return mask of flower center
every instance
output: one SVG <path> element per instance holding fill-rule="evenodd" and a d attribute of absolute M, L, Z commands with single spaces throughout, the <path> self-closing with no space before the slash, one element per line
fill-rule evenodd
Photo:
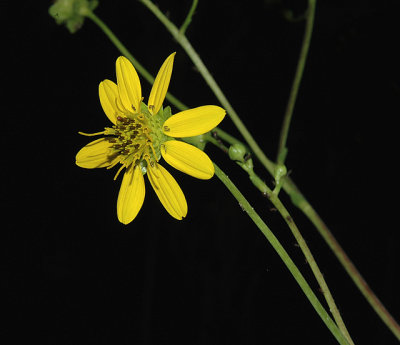
<path fill-rule="evenodd" d="M 112 128 L 106 128 L 106 133 L 113 136 L 108 137 L 108 141 L 113 144 L 111 148 L 112 152 L 112 155 L 119 155 L 119 161 L 124 167 L 128 167 L 131 164 L 139 163 L 144 160 L 153 167 L 154 162 L 159 160 L 160 156 L 159 144 L 154 135 L 153 134 L 153 127 L 149 122 L 147 117 L 142 112 L 133 116 L 127 117 L 118 116 L 116 123 Z"/>
<path fill-rule="evenodd" d="M 143 174 L 146 173 L 148 164 L 154 168 L 155 162 L 158 162 L 161 157 L 160 146 L 167 138 L 162 131 L 163 118 L 159 116 L 150 114 L 146 106 L 142 101 L 141 108 L 141 112 L 136 114 L 129 113 L 124 116 L 118 116 L 116 124 L 109 128 L 105 128 L 104 134 L 107 135 L 107 140 L 112 143 L 110 155 L 116 158 L 109 168 L 113 167 L 118 163 L 122 164 L 115 177 L 116 178 L 121 170 L 128 167 L 132 164 L 140 164 Z"/>

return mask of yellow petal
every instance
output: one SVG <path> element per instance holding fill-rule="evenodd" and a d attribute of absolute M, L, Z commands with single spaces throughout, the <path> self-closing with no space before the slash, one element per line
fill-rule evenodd
<path fill-rule="evenodd" d="M 214 174 L 214 167 L 212 162 L 208 156 L 201 150 L 189 144 L 175 140 L 171 140 L 164 143 L 161 150 L 161 153 L 166 162 L 175 168 L 187 174 L 200 179 L 210 179 Z"/>
<path fill-rule="evenodd" d="M 123 105 L 126 109 L 134 113 L 140 112 L 140 105 L 142 97 L 140 81 L 137 73 L 135 69 L 131 63 L 126 57 L 120 56 L 116 62 L 116 67 L 117 81 L 120 98 Z"/>
<path fill-rule="evenodd" d="M 179 220 L 186 216 L 187 212 L 187 205 L 185 197 L 181 189 L 175 179 L 171 176 L 167 170 L 160 165 L 156 163 L 154 167 L 149 166 L 147 172 L 150 182 L 160 201 L 171 216 Z"/>
<path fill-rule="evenodd" d="M 221 122 L 225 115 L 225 110 L 217 106 L 207 105 L 183 111 L 172 116 L 166 120 L 163 126 L 163 133 L 172 137 L 188 137 L 195 136 L 206 133 L 217 126 Z"/>
<path fill-rule="evenodd" d="M 145 196 L 145 185 L 143 175 L 139 165 L 134 166 L 133 163 L 126 171 L 123 178 L 120 189 L 118 197 L 117 206 L 117 214 L 118 218 L 121 223 L 126 224 L 130 223 L 136 217 L 142 206 Z"/>
<path fill-rule="evenodd" d="M 153 114 L 157 114 L 163 102 L 168 89 L 172 72 L 175 53 L 172 53 L 164 62 L 159 71 L 156 77 L 149 97 L 148 106 L 149 111 Z"/>
<path fill-rule="evenodd" d="M 120 103 L 117 85 L 113 82 L 109 80 L 103 80 L 99 85 L 99 94 L 100 102 L 105 113 L 112 123 L 116 125 L 117 116 L 125 116 L 121 110 L 121 105 L 117 105 Z"/>
<path fill-rule="evenodd" d="M 99 168 L 106 167 L 110 165 L 114 162 L 117 157 L 114 155 L 110 157 L 110 149 L 113 144 L 106 139 L 102 138 L 91 142 L 85 146 L 77 153 L 76 158 L 76 164 L 81 167 L 90 169 L 95 168 Z"/>

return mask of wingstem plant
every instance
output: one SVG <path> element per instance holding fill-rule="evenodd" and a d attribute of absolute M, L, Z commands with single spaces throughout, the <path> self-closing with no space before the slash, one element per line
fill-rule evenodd
<path fill-rule="evenodd" d="M 309 0 L 309 6 L 306 17 L 306 28 L 297 69 L 283 123 L 278 154 L 278 166 L 267 158 L 238 116 L 190 43 L 184 34 L 193 17 L 198 1 L 194 0 L 185 21 L 179 30 L 150 0 L 139 0 L 148 7 L 167 28 L 191 58 L 193 62 L 221 103 L 227 110 L 233 121 L 245 139 L 252 152 L 276 180 L 279 187 L 271 191 L 265 184 L 253 171 L 249 172 L 248 165 L 238 163 L 249 175 L 250 179 L 258 189 L 269 196 L 275 207 L 279 206 L 281 215 L 285 218 L 292 231 L 296 228 L 295 224 L 278 198 L 278 194 L 281 187 L 289 194 L 293 202 L 311 221 L 328 244 L 356 285 L 377 313 L 400 341 L 400 327 L 372 291 L 350 260 L 320 217 L 308 202 L 291 179 L 283 173 L 279 182 L 277 171 L 281 171 L 287 153 L 286 142 L 289 127 L 306 59 L 311 36 L 316 0 Z M 90 18 L 104 32 L 120 51 L 124 55 L 130 59 L 140 74 L 152 84 L 154 78 L 132 55 L 113 33 L 93 12 L 98 2 L 93 0 L 79 0 L 79 4 L 83 6 L 77 9 L 77 13 L 66 27 L 73 33 L 82 25 L 84 16 Z M 215 137 L 208 136 L 208 141 L 216 145 L 229 154 L 229 149 L 222 141 L 232 145 L 242 145 L 248 155 L 249 151 L 238 139 L 218 128 L 214 128 Z M 182 111 L 188 108 L 175 97 L 168 93 L 166 97 L 169 102 Z M 62 19 L 52 6 L 49 13 L 56 18 L 57 22 L 62 23 Z M 335 317 L 336 321 L 349 342 L 352 342 L 340 321 Z M 223 181 L 224 175 L 216 166 L 216 174 Z"/>

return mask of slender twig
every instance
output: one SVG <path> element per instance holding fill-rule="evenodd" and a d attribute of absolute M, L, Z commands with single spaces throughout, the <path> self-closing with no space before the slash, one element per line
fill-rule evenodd
<path fill-rule="evenodd" d="M 282 125 L 278 147 L 277 160 L 277 164 L 283 164 L 286 158 L 287 152 L 286 144 L 290 125 L 301 81 L 310 45 L 313 27 L 315 12 L 316 0 L 309 0 L 308 5 L 304 35 L 295 75 L 292 85 Z"/>
<path fill-rule="evenodd" d="M 191 22 L 193 16 L 196 8 L 198 4 L 198 0 L 193 0 L 190 10 L 189 10 L 188 14 L 179 30 L 181 34 L 185 34 L 187 28 Z"/>
<path fill-rule="evenodd" d="M 296 266 L 278 240 L 247 200 L 223 171 L 214 163 L 215 170 L 215 174 L 228 189 L 237 200 L 244 211 L 246 211 L 249 216 L 264 235 L 283 261 L 316 311 L 340 344 L 348 344 L 346 339 L 321 304 L 316 296 L 313 292 L 301 273 Z"/>

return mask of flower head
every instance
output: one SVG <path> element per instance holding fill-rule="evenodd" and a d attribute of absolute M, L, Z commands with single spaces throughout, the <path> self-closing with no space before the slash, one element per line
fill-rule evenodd
<path fill-rule="evenodd" d="M 159 164 L 161 157 L 174 168 L 199 179 L 210 179 L 214 173 L 214 167 L 208 156 L 201 150 L 176 138 L 191 137 L 206 133 L 219 124 L 225 116 L 225 110 L 217 106 L 209 105 L 183 111 L 171 116 L 170 108 L 162 106 L 170 81 L 175 53 L 173 53 L 164 62 L 157 75 L 150 93 L 147 106 L 143 101 L 140 81 L 135 69 L 128 59 L 122 56 L 117 59 L 116 64 L 117 84 L 109 80 L 102 81 L 99 86 L 99 96 L 102 107 L 113 127 L 106 127 L 104 131 L 92 134 L 80 133 L 87 136 L 104 135 L 104 137 L 91 142 L 82 148 L 76 156 L 76 165 L 85 168 L 111 168 L 121 163 L 121 165 L 114 178 L 125 168 L 117 203 L 117 214 L 120 222 L 128 224 L 135 218 L 143 204 L 145 193 L 145 185 L 143 176 L 147 174 L 149 180 L 160 201 L 170 215 L 179 220 L 187 215 L 187 205 L 185 197 L 178 184 L 169 172 Z"/>

